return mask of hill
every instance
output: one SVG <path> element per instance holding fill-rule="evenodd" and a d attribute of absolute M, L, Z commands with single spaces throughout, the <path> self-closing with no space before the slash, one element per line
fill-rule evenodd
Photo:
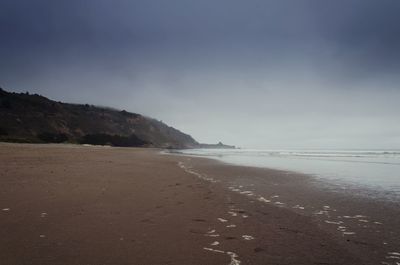
<path fill-rule="evenodd" d="M 200 146 L 191 136 L 184 133 L 159 121 L 139 114 L 85 104 L 73 104 L 57 102 L 36 94 L 8 92 L 0 88 L 0 141 L 23 142 L 63 142 L 97 144 L 107 144 L 117 146 L 141 146 L 167 148 L 193 148 Z"/>

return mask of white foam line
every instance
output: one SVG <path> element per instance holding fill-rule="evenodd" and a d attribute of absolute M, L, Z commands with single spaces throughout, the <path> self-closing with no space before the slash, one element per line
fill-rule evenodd
<path fill-rule="evenodd" d="M 229 256 L 230 256 L 231 260 L 229 264 L 230 265 L 240 265 L 241 261 L 237 259 L 239 257 L 236 253 L 228 251 L 225 251 L 227 252 L 221 250 L 209 248 L 207 247 L 203 247 L 204 250 L 217 253 L 226 254 Z"/>
<path fill-rule="evenodd" d="M 201 179 L 214 183 L 220 182 L 217 180 L 212 179 L 214 178 L 208 177 L 192 170 L 185 166 L 182 162 L 178 162 L 178 166 L 188 173 L 192 174 L 196 176 Z"/>
<path fill-rule="evenodd" d="M 217 218 L 219 221 L 223 223 L 228 221 L 228 220 L 221 218 Z"/>
<path fill-rule="evenodd" d="M 272 196 L 270 197 L 272 198 L 279 198 L 279 195 L 274 195 Z"/>
<path fill-rule="evenodd" d="M 400 253 L 398 252 L 388 252 L 389 256 L 390 255 L 400 256 Z"/>
<path fill-rule="evenodd" d="M 244 214 L 243 213 L 242 218 L 248 218 L 249 216 Z"/>
<path fill-rule="evenodd" d="M 236 253 L 232 252 L 225 252 L 231 257 L 231 261 L 229 265 L 240 265 L 241 261 L 237 259 L 239 257 Z"/>
<path fill-rule="evenodd" d="M 344 223 L 341 221 L 333 221 L 325 220 L 325 223 L 332 224 L 337 224 L 338 225 Z"/>
<path fill-rule="evenodd" d="M 209 245 L 213 246 L 216 246 L 220 244 L 218 241 L 215 241 Z"/>
<path fill-rule="evenodd" d="M 225 226 L 228 228 L 233 228 L 237 226 L 234 224 L 229 225 Z"/>
<path fill-rule="evenodd" d="M 214 229 L 209 231 L 208 230 L 207 234 L 212 234 L 216 232 L 216 230 Z"/>
<path fill-rule="evenodd" d="M 209 251 L 219 253 L 221 253 L 225 254 L 225 251 L 215 249 L 204 247 L 203 248 L 203 249 Z"/>
<path fill-rule="evenodd" d="M 296 205 L 291 208 L 298 209 L 304 210 L 305 208 L 305 207 L 298 205 Z"/>
<path fill-rule="evenodd" d="M 253 236 L 247 235 L 242 235 L 242 238 L 245 240 L 252 240 L 255 238 Z"/>
<path fill-rule="evenodd" d="M 279 202 L 274 202 L 274 204 L 278 205 L 282 205 L 286 204 L 281 202 L 277 201 Z"/>
<path fill-rule="evenodd" d="M 10 211 L 10 208 L 3 208 L 2 211 Z"/>
<path fill-rule="evenodd" d="M 375 221 L 375 222 L 372 223 L 379 225 L 382 225 L 383 223 Z"/>
<path fill-rule="evenodd" d="M 387 256 L 384 258 L 389 259 L 400 259 L 400 257 L 398 256 Z"/>
<path fill-rule="evenodd" d="M 350 219 L 367 218 L 366 217 L 368 216 L 360 215 L 356 215 L 352 216 L 343 216 L 343 218 Z"/>
<path fill-rule="evenodd" d="M 257 200 L 261 202 L 268 203 L 272 202 L 271 201 L 267 199 L 263 198 L 265 197 L 260 196 Z"/>
<path fill-rule="evenodd" d="M 41 213 L 40 217 L 45 218 L 47 215 L 48 214 L 44 212 L 42 213 Z"/>
<path fill-rule="evenodd" d="M 322 211 L 315 212 L 314 214 L 319 215 L 328 214 L 328 212 L 324 210 L 320 210 Z"/>
<path fill-rule="evenodd" d="M 236 212 L 229 211 L 228 213 L 232 216 L 235 217 L 238 215 Z"/>
<path fill-rule="evenodd" d="M 209 234 L 205 236 L 214 237 L 218 237 L 221 235 L 217 234 Z"/>
<path fill-rule="evenodd" d="M 357 233 L 354 232 L 343 232 L 343 235 L 353 235 Z"/>
<path fill-rule="evenodd" d="M 370 221 L 364 219 L 360 219 L 357 221 L 367 223 Z"/>

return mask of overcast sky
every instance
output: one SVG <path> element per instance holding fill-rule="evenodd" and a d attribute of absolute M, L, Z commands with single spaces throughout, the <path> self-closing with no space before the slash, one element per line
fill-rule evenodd
<path fill-rule="evenodd" d="M 44 95 L 52 99 L 69 102 L 111 106 L 153 117 L 192 135 L 197 141 L 210 143 L 219 141 L 243 147 L 262 148 L 400 148 L 400 1 L 393 0 L 151 0 L 0 0 L 0 86 L 9 91 L 27 91 Z"/>

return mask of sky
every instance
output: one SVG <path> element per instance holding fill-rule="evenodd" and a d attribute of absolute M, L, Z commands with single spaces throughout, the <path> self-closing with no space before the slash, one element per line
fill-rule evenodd
<path fill-rule="evenodd" d="M 199 142 L 214 143 L 219 141 L 245 148 L 290 149 L 296 148 L 373 149 L 400 149 L 400 0 L 183 0 L 1 0 L 0 5 L 0 86 L 9 91 L 37 93 L 58 101 L 109 106 L 153 117 L 191 135 Z"/>

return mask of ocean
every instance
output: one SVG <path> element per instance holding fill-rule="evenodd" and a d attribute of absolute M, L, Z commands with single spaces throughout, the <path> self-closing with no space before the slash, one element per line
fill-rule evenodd
<path fill-rule="evenodd" d="M 334 188 L 339 189 L 356 188 L 359 190 L 363 190 L 365 194 L 398 200 L 400 197 L 400 150 L 267 150 L 245 149 L 188 149 L 178 151 L 178 153 L 195 156 L 211 158 L 219 160 L 223 162 L 237 165 L 268 168 L 304 173 L 312 176 L 329 184 Z"/>

